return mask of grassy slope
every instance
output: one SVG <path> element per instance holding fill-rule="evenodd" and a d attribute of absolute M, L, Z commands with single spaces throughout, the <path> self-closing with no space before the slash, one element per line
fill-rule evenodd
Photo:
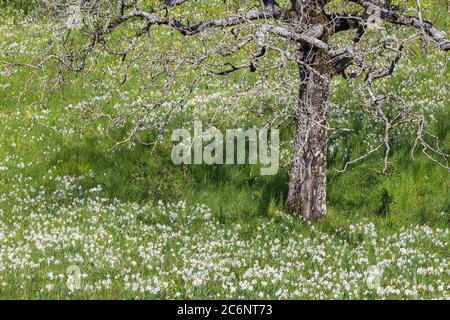
<path fill-rule="evenodd" d="M 344 175 L 334 174 L 333 169 L 342 167 L 342 155 L 332 156 L 328 191 L 329 215 L 327 221 L 314 227 L 289 218 L 281 213 L 286 191 L 286 169 L 274 177 L 259 177 L 254 167 L 175 167 L 170 162 L 170 143 L 165 143 L 152 153 L 144 145 L 110 151 L 113 142 L 105 135 L 102 123 L 80 129 L 80 111 L 73 107 L 90 98 L 89 83 L 77 80 L 50 97 L 44 91 L 45 73 L 27 82 L 29 72 L 25 69 L 10 72 L 0 68 L 1 145 L 0 150 L 0 237 L 2 241 L 0 265 L 0 296 L 7 298 L 52 298 L 83 297 L 93 298 L 216 297 L 312 298 L 329 297 L 449 297 L 448 227 L 450 210 L 448 172 L 419 156 L 411 162 L 407 146 L 395 148 L 391 168 L 386 176 L 379 175 L 380 160 L 370 159 L 352 168 Z M 403 94 L 413 101 L 424 100 L 421 106 L 435 115 L 435 130 L 448 148 L 449 136 L 448 86 L 443 81 L 449 74 L 446 64 L 437 65 L 418 54 L 387 83 L 389 89 L 405 88 Z M 18 48 L 22 57 L 31 55 L 48 35 L 39 32 L 34 25 L 7 17 L 2 23 L 0 35 L 5 52 Z M 383 283 L 386 292 L 376 292 L 367 288 L 364 278 L 368 265 L 382 264 L 391 259 L 386 268 Z M 80 292 L 69 293 L 65 285 L 65 270 L 69 264 L 79 265 L 88 276 L 83 282 L 87 287 Z M 383 188 L 393 199 L 388 217 L 378 216 Z M 333 105 L 345 103 L 348 89 L 337 82 Z M 186 200 L 187 209 L 165 205 L 166 209 L 156 207 L 155 202 L 161 199 L 168 201 Z M 359 143 L 353 136 L 344 141 L 350 150 L 360 150 Z M 203 209 L 194 208 L 197 202 L 210 207 L 212 217 L 205 221 Z M 421 274 L 417 267 L 430 267 L 436 275 Z M 420 284 L 411 293 L 415 281 Z M 91 189 L 101 185 L 101 191 Z M 144 206 L 132 206 L 132 201 Z M 177 218 L 169 212 L 178 212 Z"/>

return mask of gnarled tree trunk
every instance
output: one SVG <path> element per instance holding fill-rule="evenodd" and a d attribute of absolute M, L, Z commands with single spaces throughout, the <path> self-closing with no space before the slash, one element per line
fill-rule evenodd
<path fill-rule="evenodd" d="M 292 213 L 303 216 L 305 220 L 318 220 L 326 215 L 326 190 L 327 116 L 328 101 L 330 93 L 331 72 L 327 67 L 326 55 L 319 50 L 313 53 L 309 52 L 310 61 L 306 62 L 308 66 L 300 65 L 300 71 L 301 83 L 299 93 L 299 103 L 297 109 L 297 128 L 294 142 L 292 167 L 290 177 L 287 205 Z"/>

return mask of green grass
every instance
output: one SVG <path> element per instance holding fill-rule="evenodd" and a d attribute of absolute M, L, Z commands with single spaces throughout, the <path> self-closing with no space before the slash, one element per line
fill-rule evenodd
<path fill-rule="evenodd" d="M 0 68 L 0 290 L 0 297 L 8 299 L 185 298 L 450 298 L 449 260 L 449 231 L 450 199 L 448 170 L 434 164 L 417 151 L 414 162 L 409 155 L 412 142 L 406 130 L 394 142 L 387 174 L 380 174 L 382 153 L 351 167 L 343 174 L 338 174 L 348 157 L 354 158 L 367 148 L 360 141 L 370 123 L 361 120 L 358 102 L 352 91 L 357 84 L 336 80 L 331 105 L 337 111 L 342 104 L 353 110 L 341 123 L 333 110 L 333 124 L 353 127 L 354 131 L 341 137 L 330 135 L 330 143 L 340 147 L 329 151 L 328 215 L 325 221 L 314 226 L 284 214 L 289 169 L 285 165 L 276 176 L 260 177 L 258 166 L 174 166 L 170 159 L 171 145 L 167 133 L 157 147 L 134 144 L 114 148 L 116 142 L 126 135 L 127 125 L 111 129 L 104 119 L 94 122 L 86 112 L 89 104 L 73 107 L 100 95 L 93 85 L 103 84 L 112 93 L 106 104 L 110 113 L 115 103 L 128 104 L 115 94 L 122 90 L 135 99 L 141 91 L 135 80 L 119 88 L 113 74 L 106 72 L 106 57 L 89 76 L 69 77 L 62 90 L 49 93 L 46 88 L 53 66 L 35 73 L 26 68 Z M 394 76 L 380 86 L 381 90 L 398 92 L 431 119 L 430 130 L 440 138 L 445 149 L 449 149 L 450 118 L 448 80 L 449 74 L 444 57 L 433 51 L 437 64 L 419 50 L 405 61 Z M 0 61 L 15 59 L 32 62 L 41 45 L 50 39 L 45 22 L 33 23 L 5 16 L 0 26 Z M 71 292 L 66 286 L 67 268 L 76 264 L 86 276 L 82 281 L 82 289 Z M 367 270 L 370 265 L 384 266 L 381 292 L 367 286 Z M 178 115 L 168 127 L 167 132 L 192 120 L 192 115 Z M 287 125 L 282 131 L 283 141 L 288 142 L 294 129 Z M 158 130 L 148 130 L 141 135 L 148 141 L 158 136 Z M 387 208 L 389 213 L 380 216 L 380 208 Z M 29 28 L 18 28 L 22 22 Z M 98 107 L 104 102 L 93 102 Z"/>

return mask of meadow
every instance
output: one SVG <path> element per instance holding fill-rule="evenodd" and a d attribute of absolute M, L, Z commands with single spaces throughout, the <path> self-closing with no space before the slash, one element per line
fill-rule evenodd
<path fill-rule="evenodd" d="M 353 93 L 358 84 L 335 78 L 330 109 L 332 125 L 354 128 L 344 134 L 330 133 L 328 192 L 328 217 L 320 223 L 307 223 L 285 211 L 289 165 L 284 165 L 276 176 L 260 176 L 257 165 L 215 166 L 176 166 L 171 161 L 170 131 L 198 117 L 208 119 L 219 104 L 231 99 L 234 83 L 212 82 L 188 100 L 190 114 L 177 114 L 162 135 L 154 126 L 164 114 L 155 115 L 139 138 L 147 141 L 159 139 L 157 144 L 143 144 L 136 140 L 117 145 L 128 133 L 130 121 L 111 123 L 104 114 L 124 114 L 147 98 L 138 79 L 146 74 L 138 65 L 130 67 L 130 81 L 121 85 L 122 70 L 102 55 L 91 67 L 90 74 L 69 75 L 62 86 L 54 84 L 55 66 L 50 63 L 42 68 L 9 65 L 11 61 L 33 64 L 62 32 L 48 21 L 20 11 L 1 2 L 3 9 L 0 13 L 0 299 L 423 299 L 450 299 L 450 183 L 448 170 L 434 163 L 418 151 L 411 157 L 415 134 L 407 128 L 398 133 L 389 157 L 390 165 L 386 174 L 380 174 L 382 153 L 349 167 L 345 173 L 338 173 L 347 160 L 355 158 L 370 142 L 369 129 L 374 125 L 363 120 L 358 99 Z M 432 50 L 427 53 L 419 46 L 402 59 L 394 75 L 380 85 L 381 90 L 396 92 L 430 121 L 429 129 L 440 141 L 447 154 L 450 149 L 450 75 L 448 55 Z M 221 127 L 245 126 L 258 120 L 238 107 L 222 113 Z M 289 145 L 294 127 L 287 125 L 282 128 L 283 157 L 289 158 Z M 448 13 L 439 9 L 445 4 L 441 1 L 429 12 L 445 30 Z M 253 102 L 256 106 L 275 102 L 273 96 Z M 81 273 L 79 286 L 73 286 L 74 268 Z"/>

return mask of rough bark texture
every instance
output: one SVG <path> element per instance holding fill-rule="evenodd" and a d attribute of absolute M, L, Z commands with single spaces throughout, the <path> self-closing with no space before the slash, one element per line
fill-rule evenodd
<path fill-rule="evenodd" d="M 380 138 L 380 145 L 368 151 L 365 155 L 345 164 L 344 171 L 348 164 L 363 159 L 383 146 L 386 150 L 384 171 L 386 170 L 390 148 L 388 134 L 392 126 L 413 121 L 419 126 L 416 142 L 423 145 L 424 151 L 431 150 L 447 160 L 447 156 L 439 147 L 433 148 L 421 138 L 424 132 L 423 116 L 410 119 L 406 107 L 390 120 L 385 115 L 380 103 L 385 100 L 375 97 L 370 86 L 373 80 L 392 74 L 404 47 L 418 37 L 433 42 L 444 51 L 450 50 L 450 42 L 444 33 L 435 28 L 431 22 L 422 19 L 421 13 L 417 16 L 405 15 L 401 6 L 394 6 L 388 1 L 349 0 L 359 9 L 346 8 L 343 12 L 335 12 L 326 6 L 330 0 L 291 0 L 290 6 L 273 0 L 263 0 L 261 7 L 254 7 L 254 2 L 241 5 L 238 11 L 234 4 L 229 7 L 225 0 L 222 8 L 217 4 L 211 17 L 198 21 L 205 13 L 203 9 L 197 12 L 194 0 L 175 0 L 162 2 L 150 10 L 146 2 L 127 0 L 116 1 L 96 0 L 96 9 L 84 6 L 82 11 L 91 16 L 84 27 L 91 33 L 82 47 L 77 47 L 81 40 L 71 41 L 64 40 L 64 48 L 68 54 L 54 55 L 62 69 L 67 68 L 78 73 L 86 67 L 89 56 L 96 52 L 95 47 L 106 49 L 108 53 L 121 57 L 123 64 L 127 59 L 127 55 L 141 45 L 140 52 L 155 52 L 154 57 L 146 57 L 146 63 L 152 76 L 152 89 L 169 93 L 177 89 L 175 79 L 186 77 L 180 73 L 182 63 L 201 70 L 186 87 L 185 94 L 177 93 L 175 98 L 167 94 L 145 106 L 145 110 L 155 110 L 170 103 L 172 113 L 177 107 L 181 110 L 204 75 L 225 75 L 241 70 L 260 73 L 261 83 L 276 77 L 269 76 L 277 69 L 283 91 L 288 93 L 296 83 L 285 74 L 286 61 L 299 64 L 301 81 L 296 118 L 297 127 L 287 203 L 291 211 L 307 220 L 318 220 L 326 215 L 327 109 L 332 75 L 339 74 L 347 78 L 363 78 L 366 83 L 370 100 L 376 107 L 376 119 L 382 119 L 386 134 Z M 195 40 L 197 44 L 190 49 L 202 46 L 198 52 L 190 52 L 173 47 L 160 56 L 160 50 L 153 51 L 155 45 L 152 41 L 140 42 L 141 37 L 160 27 L 169 28 Z M 120 27 L 139 22 L 140 26 L 124 48 L 108 41 L 116 37 L 108 37 Z M 395 36 L 396 31 L 386 29 L 380 33 L 380 39 L 374 38 L 371 31 L 365 38 L 365 32 L 373 27 L 385 29 L 381 21 L 386 24 L 393 24 L 421 31 L 412 37 Z M 136 111 L 129 114 L 140 117 L 127 139 L 117 144 L 129 142 L 147 119 L 147 115 Z M 342 43 L 353 42 L 345 47 L 339 47 L 340 40 L 329 46 L 331 37 L 337 33 L 349 31 Z M 177 6 L 185 7 L 176 14 L 171 14 L 171 10 Z M 270 83 L 265 83 L 262 94 L 266 94 L 266 89 L 275 87 Z M 274 62 L 279 59 L 285 61 L 276 68 Z M 243 59 L 243 52 L 251 52 L 247 59 Z M 223 10 L 228 12 L 221 17 L 217 13 Z M 447 168 L 447 164 L 431 159 Z M 153 81 L 164 77 L 167 81 Z M 230 62 L 243 60 L 238 65 Z M 215 36 L 221 32 L 228 36 Z M 40 70 L 41 64 L 33 67 Z M 381 61 L 375 61 L 378 54 Z"/>
<path fill-rule="evenodd" d="M 287 204 L 288 208 L 295 214 L 302 215 L 305 220 L 317 220 L 325 216 L 326 212 L 326 177 L 327 127 L 327 110 L 330 91 L 331 74 L 326 67 L 326 60 L 323 54 L 319 50 L 314 57 L 313 69 L 304 69 L 300 71 L 302 83 L 299 94 L 299 103 L 297 113 L 297 129 L 293 147 L 294 151 L 292 167 L 290 175 L 289 190 Z"/>

